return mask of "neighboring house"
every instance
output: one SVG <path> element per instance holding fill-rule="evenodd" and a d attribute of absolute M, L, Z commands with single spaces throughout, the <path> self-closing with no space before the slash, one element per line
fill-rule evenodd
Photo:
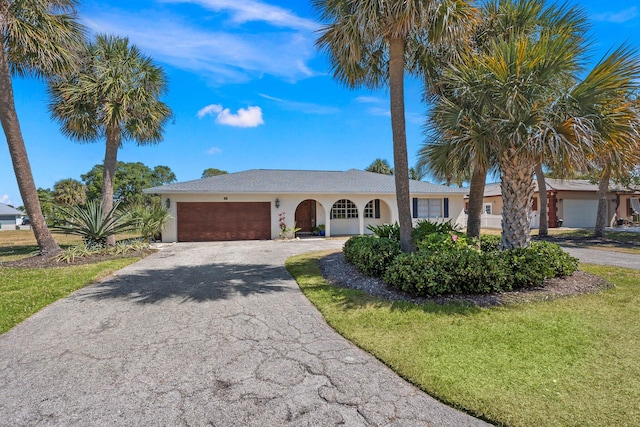
<path fill-rule="evenodd" d="M 164 242 L 185 241 L 209 241 L 275 239 L 280 235 L 279 216 L 283 213 L 288 227 L 293 227 L 294 223 L 301 229 L 299 235 L 310 234 L 316 226 L 324 225 L 326 236 L 366 234 L 368 225 L 395 223 L 398 219 L 394 177 L 352 169 L 343 171 L 251 170 L 145 189 L 144 193 L 160 195 L 164 206 L 169 207 L 171 218 L 162 235 Z M 426 218 L 433 220 L 457 220 L 463 210 L 465 190 L 418 181 L 410 181 L 410 192 L 412 199 L 412 214 L 415 219 Z"/>
<path fill-rule="evenodd" d="M 586 180 L 563 180 L 546 178 L 548 205 L 548 223 L 550 228 L 558 227 L 561 219 L 562 227 L 579 228 L 595 228 L 598 202 L 598 185 Z M 607 211 L 608 224 L 618 217 L 629 217 L 633 215 L 632 198 L 638 198 L 640 193 L 611 184 L 607 198 L 608 202 Z M 484 196 L 484 214 L 488 217 L 501 216 L 503 204 L 501 194 L 500 183 L 486 184 Z M 537 183 L 534 179 L 535 191 L 532 203 L 532 210 L 531 227 L 536 229 L 539 225 L 539 197 Z M 465 211 L 468 204 L 468 194 L 466 198 Z M 500 227 L 499 221 L 496 228 Z"/>
<path fill-rule="evenodd" d="M 25 215 L 24 213 L 13 208 L 12 207 L 2 203 L 0 203 L 0 230 L 15 230 L 17 225 L 18 226 L 22 224 L 22 219 Z"/>

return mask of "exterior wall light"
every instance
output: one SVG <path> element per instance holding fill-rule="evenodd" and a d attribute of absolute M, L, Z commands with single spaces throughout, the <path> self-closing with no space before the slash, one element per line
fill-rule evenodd
<path fill-rule="evenodd" d="M 171 203 L 170 198 L 167 198 L 165 202 L 165 205 L 167 209 L 169 209 L 171 205 Z"/>
<path fill-rule="evenodd" d="M 277 197 L 275 200 L 275 207 L 278 208 L 280 207 L 280 201 Z"/>

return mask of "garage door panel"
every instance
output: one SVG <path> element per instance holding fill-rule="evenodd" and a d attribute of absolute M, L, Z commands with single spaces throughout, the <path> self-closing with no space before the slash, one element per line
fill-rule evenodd
<path fill-rule="evenodd" d="M 178 241 L 220 241 L 243 240 L 262 240 L 271 238 L 271 211 L 269 202 L 195 202 L 191 203 L 177 203 L 178 225 Z"/>
<path fill-rule="evenodd" d="M 598 200 L 580 199 L 565 199 L 563 202 L 563 226 L 573 228 L 591 228 L 595 227 L 597 209 L 598 205 Z"/>

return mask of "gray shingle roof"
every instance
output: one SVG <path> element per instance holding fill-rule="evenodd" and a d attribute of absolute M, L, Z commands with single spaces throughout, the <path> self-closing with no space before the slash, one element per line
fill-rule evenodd
<path fill-rule="evenodd" d="M 395 194 L 395 178 L 391 176 L 352 169 L 347 171 L 315 171 L 254 169 L 251 170 L 145 189 L 144 193 L 159 194 L 186 193 L 273 193 L 284 194 L 288 193 L 299 194 Z M 416 194 L 422 193 L 435 194 L 465 194 L 465 189 L 454 188 L 425 182 L 411 180 L 410 185 L 410 192 Z"/>
<path fill-rule="evenodd" d="M 548 191 L 565 191 L 598 192 L 598 184 L 593 184 L 587 180 L 579 180 L 567 179 L 565 180 L 549 178 L 545 178 L 545 181 Z M 500 183 L 490 183 L 485 186 L 484 196 L 487 197 L 501 195 L 501 190 Z M 615 184 L 616 183 L 611 183 L 609 187 L 609 191 L 614 192 L 622 192 L 633 193 L 634 191 Z M 538 192 L 537 180 L 534 179 L 534 183 L 535 191 Z M 468 187 L 467 190 L 467 196 L 468 194 Z"/>
<path fill-rule="evenodd" d="M 25 215 L 24 213 L 13 208 L 5 204 L 0 203 L 0 215 L 3 216 L 12 216 Z"/>

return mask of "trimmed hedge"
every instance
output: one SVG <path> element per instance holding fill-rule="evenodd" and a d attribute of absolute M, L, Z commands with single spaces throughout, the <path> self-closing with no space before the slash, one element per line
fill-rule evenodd
<path fill-rule="evenodd" d="M 547 242 L 533 242 L 530 247 L 498 251 L 499 238 L 483 236 L 481 240 L 481 251 L 470 245 L 463 236 L 455 236 L 444 233 L 433 233 L 425 237 L 418 245 L 419 250 L 414 253 L 402 253 L 398 242 L 393 239 L 364 236 L 353 237 L 345 243 L 344 252 L 346 259 L 364 273 L 374 277 L 381 277 L 389 285 L 418 296 L 431 296 L 445 294 L 476 293 L 498 292 L 540 286 L 548 278 L 571 275 L 577 270 L 578 260 L 565 253 L 558 245 Z"/>
<path fill-rule="evenodd" d="M 343 251 L 346 259 L 359 269 L 362 273 L 375 277 L 381 277 L 387 269 L 390 264 L 401 252 L 399 241 L 387 238 L 379 238 L 371 236 L 356 236 L 351 238 L 345 243 Z"/>

